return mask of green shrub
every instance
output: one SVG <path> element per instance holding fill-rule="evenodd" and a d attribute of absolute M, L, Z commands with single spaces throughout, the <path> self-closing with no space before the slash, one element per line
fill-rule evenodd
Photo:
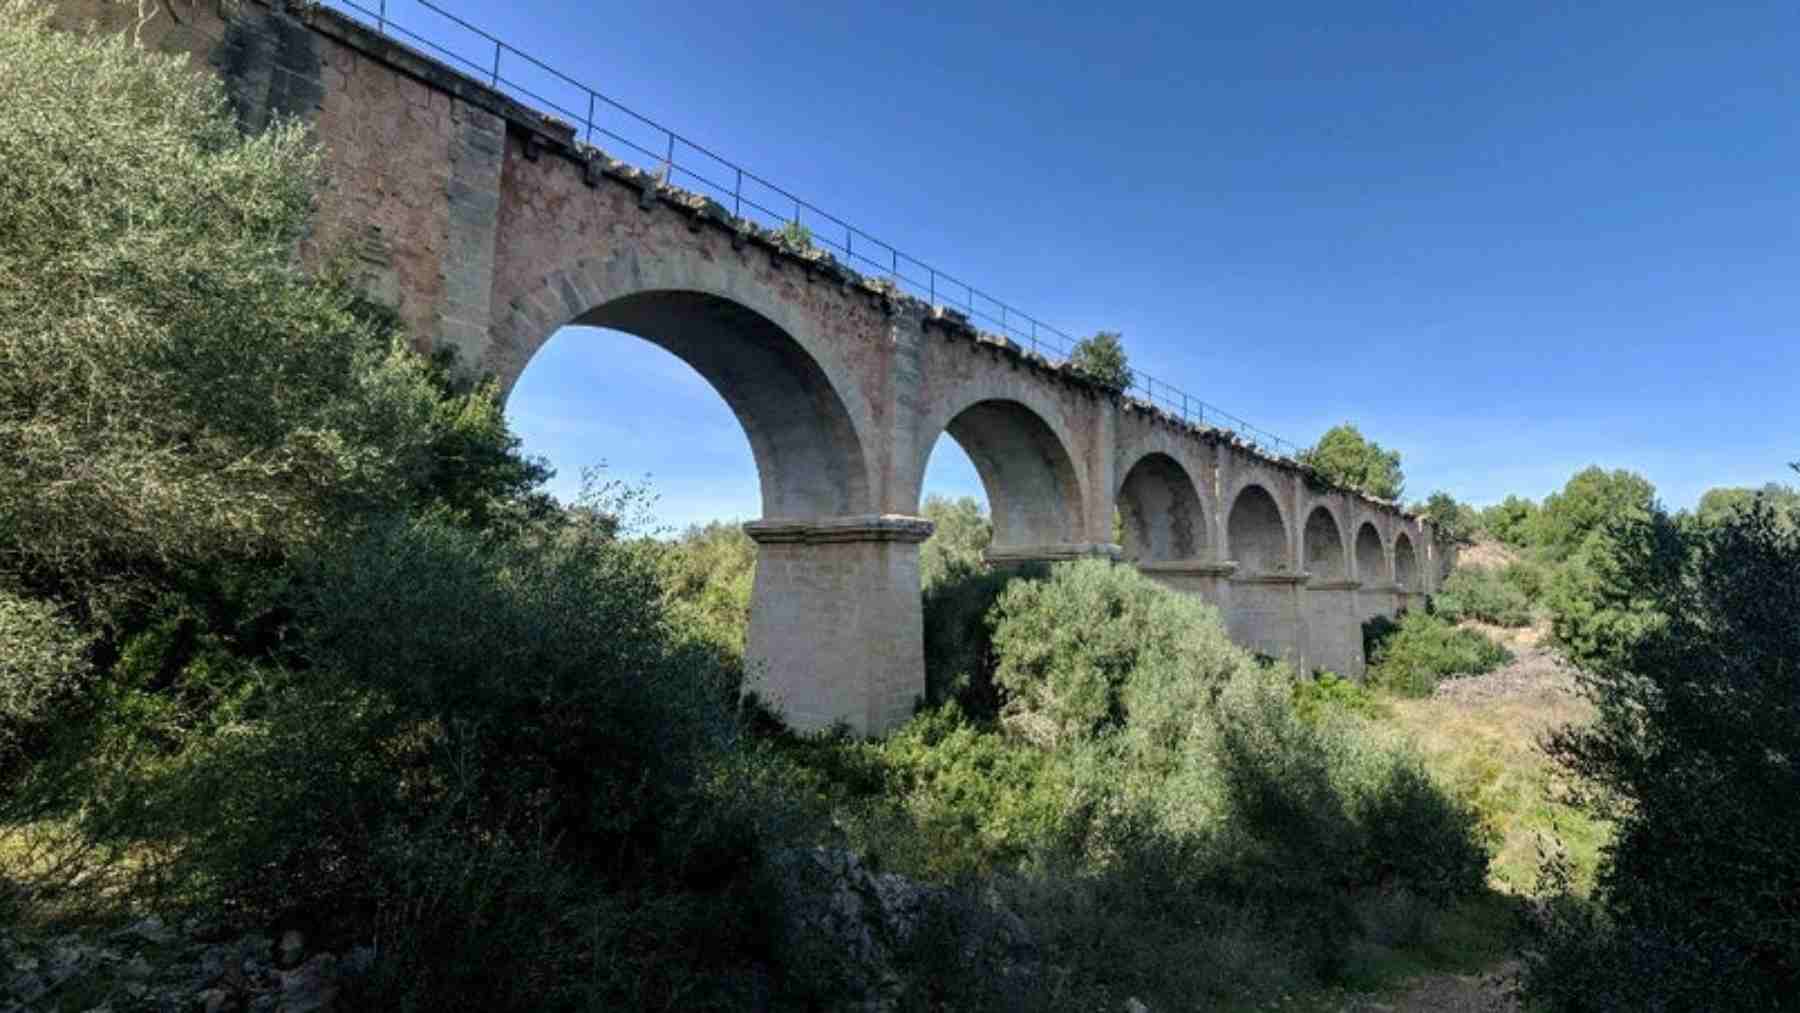
<path fill-rule="evenodd" d="M 1531 608 L 1540 605 L 1543 601 L 1553 574 L 1553 568 L 1531 559 L 1518 559 L 1506 564 L 1500 571 L 1501 580 L 1516 589 Z"/>
<path fill-rule="evenodd" d="M 663 583 L 663 600 L 676 627 L 716 649 L 726 665 L 741 672 L 757 556 L 755 544 L 737 523 L 721 522 L 690 526 L 676 542 L 660 546 L 658 569 Z"/>
<path fill-rule="evenodd" d="M 1608 593 L 1608 588 L 1620 588 L 1618 568 L 1619 556 L 1614 534 L 1606 529 L 1592 533 L 1577 551 L 1555 570 L 1545 589 L 1544 600 L 1554 643 L 1578 667 L 1592 667 L 1618 663 L 1625 648 L 1659 622 L 1655 606 L 1646 595 Z"/>
<path fill-rule="evenodd" d="M 1468 619 L 1505 627 L 1523 627 L 1531 624 L 1532 614 L 1529 600 L 1517 586 L 1505 579 L 1503 573 L 1482 567 L 1460 567 L 1444 581 L 1441 589 L 1432 599 L 1432 607 L 1440 616 L 1453 623 Z"/>
<path fill-rule="evenodd" d="M 1523 549 L 1532 544 L 1539 507 L 1535 501 L 1509 494 L 1501 503 L 1490 506 L 1481 511 L 1480 518 L 1482 527 L 1490 534 L 1504 544 L 1516 549 Z"/>
<path fill-rule="evenodd" d="M 1690 525 L 1660 512 L 1610 528 L 1604 541 L 1587 545 L 1593 582 L 1585 597 L 1593 617 L 1625 617 L 1619 622 L 1592 621 L 1582 629 L 1583 686 L 1600 710 L 1592 724 L 1562 729 L 1549 739 L 1550 754 L 1586 789 L 1581 797 L 1592 812 L 1616 821 L 1616 838 L 1605 853 L 1592 910 L 1565 896 L 1558 898 L 1526 969 L 1527 994 L 1553 1010 L 1666 1009 L 1790 1010 L 1800 992 L 1800 861 L 1793 844 L 1800 836 L 1800 713 L 1800 534 L 1763 503 L 1708 524 Z"/>
<path fill-rule="evenodd" d="M 84 693 L 93 675 L 87 652 L 92 638 L 75 628 L 52 603 L 18 597 L 0 589 L 0 775 L 17 763 L 48 725 Z"/>
<path fill-rule="evenodd" d="M 992 525 L 975 499 L 968 496 L 953 500 L 930 494 L 921 506 L 921 515 L 935 524 L 933 532 L 920 547 L 920 572 L 922 588 L 928 593 L 940 584 L 973 576 L 984 570 L 984 551 L 992 540 Z"/>
<path fill-rule="evenodd" d="M 1201 702 L 1214 685 L 1251 664 L 1247 655 L 1229 644 L 1215 611 L 1197 599 L 1168 592 L 1130 567 L 1097 560 L 1053 566 L 1047 580 L 1013 582 L 1007 586 L 992 610 L 993 646 L 999 660 L 994 679 L 1004 692 L 1003 719 L 1010 729 L 1047 748 L 1123 724 L 1129 712 L 1140 727 L 1168 725 L 1171 734 L 1182 719 L 1181 710 Z"/>
<path fill-rule="evenodd" d="M 1133 374 L 1119 332 L 1101 331 L 1077 342 L 1070 353 L 1069 363 L 1075 370 L 1101 386 L 1117 391 L 1123 391 L 1131 386 Z"/>
<path fill-rule="evenodd" d="M 1428 696 L 1442 678 L 1485 674 L 1512 660 L 1509 650 L 1476 631 L 1458 628 L 1441 617 L 1416 609 L 1403 614 L 1397 623 L 1380 618 L 1365 625 L 1370 682 L 1406 696 Z"/>
<path fill-rule="evenodd" d="M 1346 713 L 1369 719 L 1385 717 L 1389 710 L 1374 693 L 1356 681 L 1345 679 L 1332 672 L 1321 672 L 1314 679 L 1301 679 L 1294 684 L 1293 703 L 1296 715 L 1302 720 L 1315 724 L 1336 713 Z"/>
<path fill-rule="evenodd" d="M 978 721 L 993 721 L 1000 715 L 1001 697 L 994 675 L 997 664 L 989 615 L 1004 590 L 1014 581 L 1035 579 L 1045 571 L 1039 569 L 1023 572 L 1015 570 L 991 572 L 979 571 L 934 584 L 923 593 L 924 658 L 928 706 L 935 706 L 954 700 L 969 717 Z"/>

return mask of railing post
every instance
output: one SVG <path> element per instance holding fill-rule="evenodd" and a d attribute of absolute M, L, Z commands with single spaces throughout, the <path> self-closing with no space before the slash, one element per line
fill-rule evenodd
<path fill-rule="evenodd" d="M 596 104 L 596 97 L 594 91 L 588 90 L 589 100 L 586 121 L 586 142 L 591 145 L 593 132 L 594 119 L 594 115 Z"/>
<path fill-rule="evenodd" d="M 936 306 L 935 293 L 935 269 L 928 266 L 929 280 L 929 303 L 934 307 Z"/>
<path fill-rule="evenodd" d="M 494 62 L 491 81 L 491 86 L 497 89 L 503 44 L 496 39 L 495 48 Z"/>
<path fill-rule="evenodd" d="M 743 171 L 741 167 L 736 167 L 736 181 L 734 187 L 734 218 L 741 218 L 741 192 L 743 176 Z"/>
<path fill-rule="evenodd" d="M 378 23 L 378 30 L 381 34 L 385 35 L 387 0 L 382 0 L 379 6 Z"/>
<path fill-rule="evenodd" d="M 674 186 L 673 173 L 673 157 L 675 142 L 675 135 L 669 130 L 665 159 L 664 182 L 670 186 Z"/>

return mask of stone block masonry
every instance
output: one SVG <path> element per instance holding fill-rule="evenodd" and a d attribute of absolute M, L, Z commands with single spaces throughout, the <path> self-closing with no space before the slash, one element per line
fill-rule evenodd
<path fill-rule="evenodd" d="M 358 259 L 369 294 L 394 308 L 422 351 L 454 349 L 463 368 L 492 375 L 508 392 L 542 344 L 569 323 L 609 327 L 656 343 L 687 362 L 715 388 L 745 427 L 761 480 L 764 518 L 745 526 L 759 550 L 748 639 L 752 686 L 804 730 L 840 724 L 877 734 L 905 721 L 924 688 L 917 548 L 931 526 L 916 516 L 929 451 L 945 432 L 963 446 L 981 474 L 995 520 L 994 563 L 1098 557 L 1128 558 L 1167 586 L 1211 600 L 1239 643 L 1300 667 L 1362 674 L 1360 621 L 1413 605 L 1442 572 L 1428 526 L 1391 505 L 1323 485 L 1293 461 L 1268 457 L 1224 431 L 1193 426 L 972 328 L 963 316 L 903 295 L 818 253 L 798 253 L 709 200 L 575 142 L 569 127 L 326 8 L 291 11 L 248 0 L 227 16 L 217 4 L 176 2 L 141 32 L 148 45 L 189 54 L 220 77 L 247 130 L 287 117 L 305 121 L 324 150 L 328 183 L 299 256 L 309 266 L 346 251 Z M 96 0 L 61 0 L 57 23 L 120 31 L 131 12 Z M 1126 545 L 1111 543 L 1114 509 L 1128 519 Z"/>

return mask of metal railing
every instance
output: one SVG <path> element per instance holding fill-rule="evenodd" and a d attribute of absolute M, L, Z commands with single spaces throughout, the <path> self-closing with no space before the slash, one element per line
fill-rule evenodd
<path fill-rule="evenodd" d="M 428 0 L 321 0 L 323 4 L 391 39 L 441 57 L 490 87 L 574 128 L 577 139 L 593 148 L 597 137 L 635 153 L 667 183 L 714 198 L 737 218 L 776 229 L 803 227 L 812 242 L 858 273 L 886 279 L 933 305 L 964 313 L 979 328 L 1007 338 L 1048 361 L 1067 361 L 1077 340 L 1070 335 L 906 253 L 569 76 Z M 1145 372 L 1133 370 L 1127 396 L 1189 423 L 1227 431 L 1269 453 L 1293 458 L 1299 451 L 1295 445 Z"/>

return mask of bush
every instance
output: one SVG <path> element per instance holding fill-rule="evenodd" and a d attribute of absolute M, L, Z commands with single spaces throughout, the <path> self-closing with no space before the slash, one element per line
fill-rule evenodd
<path fill-rule="evenodd" d="M 1404 613 L 1396 624 L 1381 617 L 1365 625 L 1365 643 L 1368 649 L 1370 682 L 1405 696 L 1429 696 L 1442 678 L 1485 674 L 1513 660 L 1509 650 L 1476 631 L 1456 627 L 1439 616 L 1416 610 Z"/>
<path fill-rule="evenodd" d="M 1295 713 L 1301 720 L 1316 724 L 1335 714 L 1342 713 L 1370 719 L 1385 717 L 1389 710 L 1374 693 L 1357 682 L 1343 678 L 1332 672 L 1322 672 L 1316 678 L 1299 680 L 1294 684 L 1293 701 Z"/>
<path fill-rule="evenodd" d="M 1490 506 L 1480 512 L 1481 527 L 1501 542 L 1515 549 L 1523 549 L 1532 544 L 1539 507 L 1534 501 L 1509 494 L 1501 503 Z"/>
<path fill-rule="evenodd" d="M 923 592 L 924 653 L 927 703 L 933 707 L 954 699 L 966 715 L 977 721 L 997 720 L 1001 704 L 1000 689 L 994 679 L 997 662 L 993 646 L 993 631 L 988 616 L 1010 582 L 1041 578 L 1044 568 L 1034 568 L 1024 571 L 1015 568 L 1002 572 L 969 572 L 958 578 L 938 582 Z"/>
<path fill-rule="evenodd" d="M 1431 494 L 1423 504 L 1413 504 L 1412 511 L 1424 517 L 1432 526 L 1435 538 L 1442 546 L 1464 546 L 1474 544 L 1476 535 L 1482 532 L 1481 515 L 1470 506 L 1459 502 L 1447 492 L 1438 491 Z"/>
<path fill-rule="evenodd" d="M 935 495 L 927 496 L 921 508 L 921 515 L 934 523 L 934 531 L 920 547 L 919 563 L 922 588 L 928 593 L 939 584 L 976 575 L 985 569 L 984 552 L 992 540 L 992 525 L 975 499 L 968 497 L 951 500 Z"/>
<path fill-rule="evenodd" d="M 87 652 L 92 638 L 75 628 L 52 603 L 22 598 L 0 590 L 0 775 L 27 753 L 32 743 L 60 713 L 83 694 L 93 675 Z"/>
<path fill-rule="evenodd" d="M 1523 627 L 1531 624 L 1532 614 L 1529 599 L 1516 585 L 1506 580 L 1503 572 L 1480 567 L 1462 567 L 1453 572 L 1444 582 L 1441 589 L 1431 600 L 1432 608 L 1452 624 L 1468 619 L 1505 627 Z"/>
<path fill-rule="evenodd" d="M 1013 582 L 1006 587 L 992 611 L 993 645 L 999 659 L 994 678 L 1005 694 L 1002 718 L 1010 729 L 1039 745 L 1050 747 L 1124 724 L 1128 714 L 1140 726 L 1181 722 L 1180 709 L 1203 700 L 1213 687 L 1250 664 L 1248 656 L 1227 641 L 1215 610 L 1191 596 L 1174 595 L 1143 576 L 1133 567 L 1095 560 L 1055 566 L 1046 580 Z"/>
<path fill-rule="evenodd" d="M 1549 751 L 1586 789 L 1582 797 L 1593 812 L 1617 821 L 1617 836 L 1604 858 L 1593 912 L 1565 897 L 1552 911 L 1548 933 L 1527 968 L 1527 993 L 1555 1010 L 1660 1009 L 1791 1009 L 1800 989 L 1800 929 L 1794 899 L 1800 896 L 1800 767 L 1800 623 L 1800 536 L 1764 503 L 1711 524 L 1688 525 L 1661 512 L 1613 527 L 1591 550 L 1593 616 L 1627 616 L 1627 621 L 1586 626 L 1591 641 L 1581 652 L 1584 687 L 1600 710 L 1597 721 L 1553 734 Z"/>
<path fill-rule="evenodd" d="M 1517 590 L 1529 606 L 1536 607 L 1544 601 L 1553 572 L 1552 568 L 1530 559 L 1517 559 L 1501 567 L 1500 576 L 1503 581 Z"/>
<path fill-rule="evenodd" d="M 1607 589 L 1619 587 L 1618 550 L 1613 533 L 1605 529 L 1593 532 L 1580 548 L 1555 570 L 1546 587 L 1543 599 L 1551 620 L 1551 636 L 1561 652 L 1580 668 L 1617 663 L 1625 647 L 1657 622 L 1654 604 L 1643 594 L 1609 594 Z"/>
<path fill-rule="evenodd" d="M 1122 391 L 1131 387 L 1133 374 L 1119 332 L 1100 331 L 1077 342 L 1071 352 L 1068 364 L 1077 372 L 1103 387 L 1116 391 Z"/>
<path fill-rule="evenodd" d="M 672 622 L 681 630 L 716 649 L 725 665 L 741 673 L 758 550 L 740 524 L 724 522 L 690 526 L 676 542 L 660 546 L 658 568 L 663 588 L 662 594 Z"/>

